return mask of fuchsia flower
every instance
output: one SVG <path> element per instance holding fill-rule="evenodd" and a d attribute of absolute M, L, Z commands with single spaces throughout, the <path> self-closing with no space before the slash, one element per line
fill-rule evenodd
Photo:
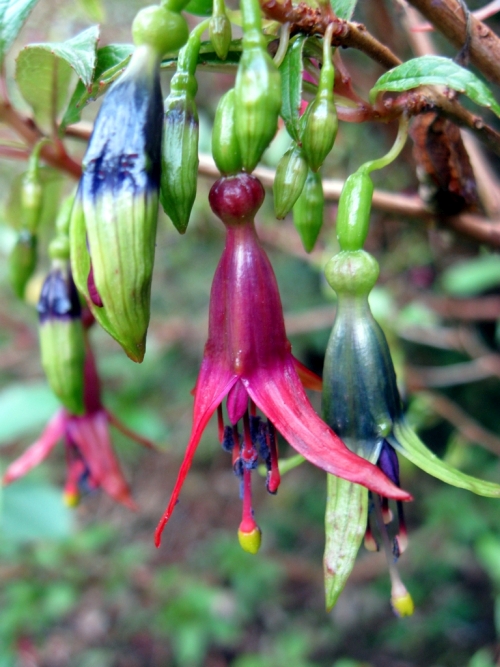
<path fill-rule="evenodd" d="M 152 447 L 151 443 L 128 429 L 113 415 L 102 406 L 100 394 L 100 384 L 92 351 L 87 343 L 84 373 L 84 399 L 85 413 L 81 416 L 73 415 L 63 408 L 57 411 L 45 428 L 41 436 L 16 460 L 7 469 L 2 482 L 7 485 L 23 476 L 47 457 L 58 442 L 63 438 L 66 452 L 67 470 L 67 478 L 64 490 L 64 497 L 67 504 L 73 506 L 77 504 L 82 492 L 101 488 L 114 500 L 132 509 L 136 507 L 113 450 L 109 432 L 110 424 L 132 439 L 145 446 Z"/>
<path fill-rule="evenodd" d="M 156 530 L 155 543 L 159 547 L 162 532 L 173 511 L 203 432 L 213 413 L 218 410 L 220 439 L 224 448 L 231 451 L 234 470 L 241 480 L 244 513 L 238 534 L 243 548 L 256 552 L 260 543 L 260 532 L 254 519 L 251 502 L 251 470 L 256 467 L 258 454 L 264 459 L 268 470 L 267 485 L 269 493 L 276 493 L 280 482 L 275 428 L 301 454 L 313 464 L 332 474 L 363 485 L 384 496 L 401 500 L 410 500 L 411 496 L 388 479 L 380 469 L 351 452 L 315 412 L 307 397 L 302 383 L 309 388 L 319 388 L 321 381 L 294 358 L 285 331 L 281 302 L 273 269 L 256 233 L 253 220 L 264 199 L 263 187 L 258 179 L 245 173 L 220 179 L 212 187 L 209 197 L 211 208 L 227 227 L 226 244 L 213 281 L 210 302 L 208 338 L 200 371 L 194 392 L 194 414 L 192 432 L 169 504 Z M 230 425 L 224 428 L 222 406 L 224 399 Z M 257 408 L 269 419 L 265 422 L 257 415 Z"/>

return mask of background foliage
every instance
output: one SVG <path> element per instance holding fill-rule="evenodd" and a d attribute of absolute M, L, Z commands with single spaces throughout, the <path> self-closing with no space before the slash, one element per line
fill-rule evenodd
<path fill-rule="evenodd" d="M 201 179 L 192 223 L 185 237 L 180 237 L 165 218 L 161 220 L 153 289 L 153 313 L 146 359 L 140 367 L 131 363 L 104 332 L 92 332 L 108 407 L 132 427 L 159 443 L 160 453 L 141 452 L 116 432 L 113 437 L 141 511 L 133 515 L 100 494 L 88 497 L 75 512 L 64 508 L 59 490 L 65 466 L 61 447 L 47 464 L 3 492 L 0 521 L 0 666 L 150 667 L 290 667 L 492 667 L 498 663 L 497 637 L 500 630 L 500 527 L 498 503 L 443 485 L 403 461 L 402 483 L 416 498 L 408 509 L 410 548 L 401 561 L 401 570 L 418 608 L 413 618 L 397 620 L 388 605 L 389 583 L 382 555 L 363 553 L 335 610 L 325 614 L 321 570 L 325 484 L 324 474 L 305 464 L 287 475 L 276 499 L 256 484 L 256 506 L 265 541 L 257 558 L 240 551 L 235 534 L 239 511 L 238 489 L 226 456 L 217 445 L 214 425 L 207 431 L 161 551 L 152 547 L 153 530 L 171 490 L 190 428 L 191 396 L 205 335 L 209 286 L 223 244 L 223 229 L 207 208 L 208 179 Z M 480 303 L 484 295 L 497 295 L 500 282 L 499 256 L 421 221 L 377 213 L 366 248 L 379 259 L 383 272 L 373 300 L 373 310 L 388 334 L 398 366 L 402 390 L 411 386 L 410 413 L 430 448 L 476 475 L 499 480 L 500 439 L 492 434 L 500 432 L 497 310 L 487 317 L 479 306 L 473 319 L 442 315 L 451 298 Z M 37 351 L 35 308 L 15 301 L 6 280 L 6 258 L 13 243 L 17 176 L 24 166 L 19 162 L 0 162 L 0 185 L 3 204 L 0 221 L 0 465 L 4 466 L 31 442 L 58 405 L 44 382 Z M 276 226 L 269 194 L 260 216 L 260 230 L 276 271 L 295 354 L 319 372 L 335 305 L 321 275 L 321 267 L 334 249 L 335 205 L 329 207 L 319 249 L 306 257 L 289 218 Z M 102 18 L 101 45 L 130 41 L 129 26 L 140 2 L 40 0 L 5 61 L 12 98 L 23 105 L 12 81 L 14 58 L 23 44 L 67 40 Z M 343 124 L 324 174 L 340 178 L 391 146 L 393 127 Z M 205 73 L 199 76 L 198 102 L 201 116 L 201 151 L 209 152 L 210 130 L 218 97 L 232 82 L 232 75 Z M 395 166 L 375 176 L 378 186 L 391 191 L 415 192 L 417 186 L 409 147 Z M 468 369 L 475 355 L 490 360 L 484 375 L 470 382 L 454 381 L 449 369 L 461 363 Z M 382 72 L 362 55 L 346 53 L 350 66 L 368 88 Z M 383 33 L 384 25 L 373 2 L 361 3 L 355 16 Z M 450 421 L 444 420 L 431 390 L 475 420 L 472 431 L 461 412 Z M 282 131 L 266 154 L 267 165 L 274 168 L 289 138 Z M 95 103 L 84 110 L 83 119 L 91 121 L 97 109 Z M 76 83 L 70 65 L 59 74 Z M 53 191 L 67 187 L 51 174 Z M 75 140 L 71 150 L 82 155 L 85 146 Z M 388 36 L 400 51 L 405 51 L 396 34 Z M 444 54 L 454 55 L 450 48 L 436 39 Z M 389 2 L 385 16 L 397 21 Z M 2 45 L 12 38 L 2 31 Z M 346 16 L 354 3 L 344 2 Z"/>

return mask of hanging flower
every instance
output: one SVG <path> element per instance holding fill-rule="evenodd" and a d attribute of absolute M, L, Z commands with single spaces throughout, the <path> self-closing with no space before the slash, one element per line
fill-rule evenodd
<path fill-rule="evenodd" d="M 67 504 L 71 506 L 78 504 L 81 495 L 100 487 L 114 500 L 132 509 L 136 507 L 113 450 L 109 430 L 111 424 L 127 436 L 145 446 L 152 448 L 153 444 L 127 428 L 111 413 L 102 406 L 100 394 L 100 384 L 92 351 L 87 343 L 84 373 L 84 401 L 85 411 L 82 416 L 73 415 L 64 408 L 58 410 L 48 423 L 39 439 L 32 444 L 24 453 L 7 468 L 3 478 L 3 484 L 9 484 L 28 473 L 31 469 L 45 460 L 59 441 L 63 440 L 65 448 L 67 468 L 67 477 L 64 489 L 64 497 Z"/>
<path fill-rule="evenodd" d="M 257 236 L 253 219 L 264 198 L 264 191 L 259 180 L 247 174 L 219 179 L 211 189 L 209 200 L 213 211 L 226 225 L 226 244 L 214 277 L 210 298 L 209 331 L 202 364 L 194 392 L 194 414 L 192 431 L 183 462 L 169 504 L 156 530 L 156 545 L 160 543 L 162 531 L 172 513 L 202 434 L 213 413 L 217 410 L 219 418 L 219 436 L 224 448 L 231 451 L 234 471 L 242 480 L 243 516 L 239 532 L 240 542 L 245 550 L 256 552 L 260 543 L 260 532 L 253 517 L 250 476 L 260 454 L 268 468 L 267 485 L 269 492 L 276 493 L 280 481 L 276 440 L 276 429 L 301 454 L 312 463 L 330 473 L 367 486 L 378 493 L 401 500 L 409 500 L 410 496 L 390 482 L 377 467 L 352 454 L 336 435 L 317 415 L 310 404 L 303 387 L 319 388 L 321 381 L 293 357 L 285 331 L 281 302 L 273 270 Z M 225 398 L 229 425 L 224 427 L 222 404 Z M 267 417 L 266 422 L 257 415 L 257 410 Z"/>
<path fill-rule="evenodd" d="M 450 484 L 485 496 L 500 497 L 500 486 L 465 474 L 439 459 L 424 445 L 408 425 L 404 417 L 393 364 L 385 335 L 371 313 L 368 296 L 378 277 L 378 265 L 374 258 L 362 250 L 340 252 L 327 265 L 325 272 L 328 281 L 337 294 L 337 312 L 325 358 L 323 400 L 323 416 L 325 420 L 353 452 L 376 464 L 395 485 L 400 485 L 397 453 L 402 454 L 426 472 Z M 365 546 L 370 550 L 378 550 L 381 543 L 386 554 L 392 583 L 391 601 L 396 614 L 403 616 L 413 613 L 413 603 L 397 572 L 395 564 L 408 543 L 402 503 L 397 500 L 397 520 L 395 522 L 386 493 L 368 494 L 367 490 L 345 482 L 330 479 L 328 491 L 325 565 L 327 608 L 333 607 L 352 569 L 358 548 L 364 536 Z"/>

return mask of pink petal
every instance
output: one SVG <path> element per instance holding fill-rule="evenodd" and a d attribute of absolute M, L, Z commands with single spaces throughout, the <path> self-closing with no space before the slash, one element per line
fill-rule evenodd
<path fill-rule="evenodd" d="M 234 425 L 242 418 L 248 407 L 248 395 L 246 390 L 241 381 L 237 381 L 233 386 L 229 392 L 227 398 L 226 406 L 229 420 Z"/>
<path fill-rule="evenodd" d="M 249 395 L 258 407 L 271 421 L 289 444 L 313 464 L 334 475 L 362 485 L 383 496 L 400 500 L 412 500 L 411 496 L 406 492 L 395 485 L 375 466 L 351 452 L 334 432 L 316 414 L 308 400 L 294 366 L 291 354 L 284 365 L 270 369 L 255 369 L 252 374 L 243 379 Z"/>
<path fill-rule="evenodd" d="M 68 415 L 64 410 L 59 410 L 51 419 L 48 423 L 39 439 L 32 444 L 26 451 L 7 468 L 3 478 L 3 484 L 8 484 L 23 476 L 33 468 L 41 463 L 50 453 L 59 440 L 61 439 L 65 432 Z"/>
<path fill-rule="evenodd" d="M 108 419 L 106 412 L 102 410 L 95 413 L 81 417 L 71 417 L 67 429 L 68 435 L 74 442 L 89 468 L 93 481 L 115 500 L 134 510 L 138 509 L 131 496 L 129 487 L 123 476 L 118 462 L 113 450 L 109 434 Z"/>
<path fill-rule="evenodd" d="M 193 458 L 205 427 L 213 414 L 224 398 L 239 379 L 230 369 L 222 367 L 214 362 L 208 354 L 206 349 L 206 355 L 202 363 L 196 386 L 193 413 L 193 424 L 190 438 L 180 470 L 168 505 L 155 531 L 155 545 L 159 547 L 163 530 L 171 515 L 178 500 L 182 486 L 192 463 Z"/>

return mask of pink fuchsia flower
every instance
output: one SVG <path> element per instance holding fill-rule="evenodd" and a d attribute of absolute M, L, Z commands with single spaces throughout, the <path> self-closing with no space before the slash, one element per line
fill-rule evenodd
<path fill-rule="evenodd" d="M 93 354 L 87 341 L 84 371 L 84 401 L 85 411 L 82 416 L 75 416 L 63 408 L 57 411 L 45 428 L 39 439 L 32 444 L 26 451 L 7 468 L 2 481 L 6 486 L 25 475 L 33 468 L 45 460 L 59 441 L 63 440 L 66 454 L 67 470 L 67 477 L 64 489 L 64 497 L 67 504 L 71 506 L 78 504 L 81 494 L 101 487 L 111 498 L 133 510 L 137 509 L 112 447 L 109 429 L 110 424 L 129 437 L 144 446 L 153 447 L 152 443 L 127 428 L 116 417 L 102 406 L 100 392 L 100 383 Z"/>
<path fill-rule="evenodd" d="M 156 530 L 155 543 L 159 547 L 162 532 L 173 511 L 203 432 L 216 409 L 219 417 L 219 437 L 224 448 L 231 451 L 234 470 L 241 480 L 243 504 L 243 516 L 239 532 L 240 542 L 245 550 L 256 552 L 260 543 L 260 532 L 253 517 L 250 478 L 251 470 L 256 467 L 259 453 L 268 467 L 267 486 L 269 492 L 276 493 L 280 482 L 276 441 L 276 429 L 301 454 L 313 464 L 332 474 L 363 485 L 387 497 L 408 501 L 412 497 L 388 479 L 380 469 L 351 452 L 314 411 L 303 388 L 319 388 L 321 381 L 294 358 L 286 336 L 281 303 L 275 275 L 254 227 L 254 217 L 263 202 L 264 192 L 259 180 L 247 173 L 218 180 L 211 189 L 209 200 L 213 211 L 226 225 L 226 244 L 213 281 L 210 300 L 208 339 L 194 393 L 194 411 L 192 432 L 169 504 Z M 224 428 L 222 406 L 224 399 L 230 425 Z M 266 423 L 257 416 L 257 409 L 267 417 Z"/>

